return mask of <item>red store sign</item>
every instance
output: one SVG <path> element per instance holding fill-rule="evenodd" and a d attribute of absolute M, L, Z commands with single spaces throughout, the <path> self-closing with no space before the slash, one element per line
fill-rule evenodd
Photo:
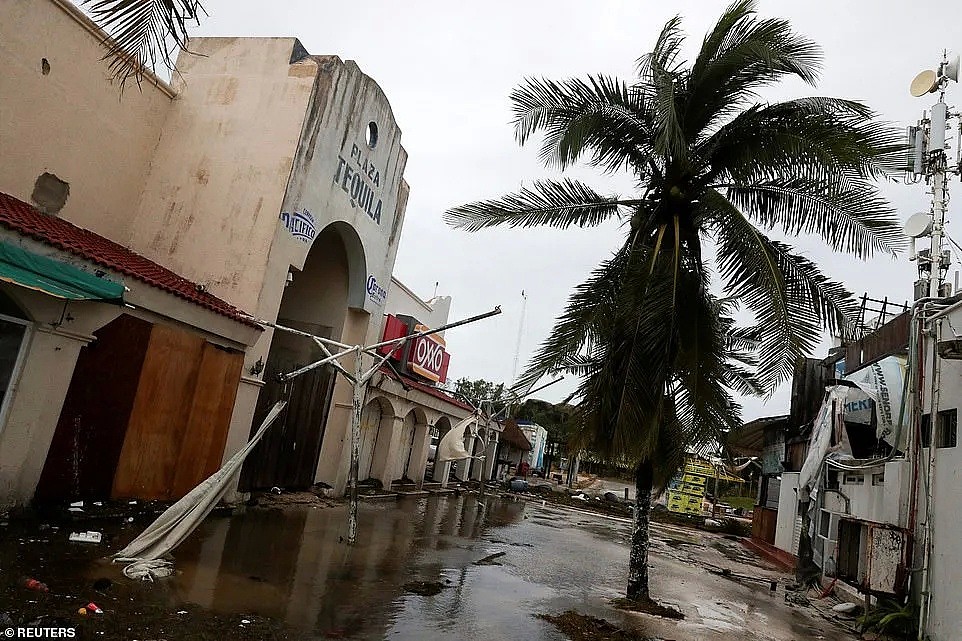
<path fill-rule="evenodd" d="M 403 350 L 396 349 L 392 355 L 392 359 L 400 362 L 408 372 L 433 382 L 445 382 L 451 356 L 445 350 L 445 340 L 437 335 L 430 335 L 411 340 Z M 429 328 L 412 318 L 387 315 L 382 339 L 386 341 L 429 330 Z M 382 347 L 381 354 L 387 354 L 387 347 Z"/>

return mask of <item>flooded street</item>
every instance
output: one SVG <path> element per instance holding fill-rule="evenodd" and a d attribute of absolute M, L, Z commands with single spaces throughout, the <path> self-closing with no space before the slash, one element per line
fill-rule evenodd
<path fill-rule="evenodd" d="M 176 575 L 151 585 L 126 580 L 118 567 L 99 559 L 132 539 L 147 523 L 107 527 L 104 545 L 67 544 L 65 527 L 26 535 L 13 524 L 5 527 L 0 559 L 4 580 L 4 609 L 21 622 L 40 615 L 81 626 L 84 638 L 170 639 L 219 638 L 363 639 L 504 639 L 547 640 L 567 638 L 536 615 L 574 610 L 640 629 L 653 638 L 724 640 L 850 639 L 807 610 L 785 606 L 782 586 L 774 595 L 764 583 L 740 582 L 708 572 L 705 567 L 724 567 L 780 580 L 788 578 L 763 565 L 735 541 L 693 530 L 657 526 L 653 534 L 652 593 L 660 600 L 679 608 L 687 617 L 679 622 L 613 610 L 609 600 L 621 596 L 627 574 L 627 522 L 507 499 L 490 498 L 482 506 L 474 494 L 361 504 L 357 546 L 345 545 L 347 506 L 319 507 L 250 508 L 238 517 L 210 517 L 176 552 Z M 26 591 L 14 579 L 31 575 L 50 584 L 50 595 Z M 76 608 L 94 599 L 106 613 L 79 619 Z M 410 591 L 414 582 L 441 587 L 433 596 Z M 90 586 L 107 577 L 112 586 L 98 593 Z M 480 565 L 476 562 L 497 553 L 505 553 Z"/>

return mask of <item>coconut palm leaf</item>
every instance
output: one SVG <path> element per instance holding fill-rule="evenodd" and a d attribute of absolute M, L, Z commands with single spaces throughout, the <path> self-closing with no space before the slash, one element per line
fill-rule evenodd
<path fill-rule="evenodd" d="M 498 225 L 517 227 L 550 226 L 559 228 L 596 226 L 617 215 L 623 207 L 637 206 L 643 202 L 639 199 L 620 199 L 616 196 L 603 196 L 579 181 L 566 179 L 561 181 L 543 180 L 535 182 L 533 186 L 497 199 L 468 204 L 450 209 L 444 215 L 444 220 L 453 227 L 474 231 Z"/>
<path fill-rule="evenodd" d="M 536 131 L 544 131 L 544 137 L 540 156 L 546 165 L 564 169 L 578 160 L 586 150 L 591 153 L 590 164 L 612 171 L 628 168 L 646 172 L 655 169 L 653 151 L 650 146 L 639 146 L 637 142 L 651 139 L 652 124 L 643 96 L 624 82 L 607 76 L 599 75 L 583 79 L 569 79 L 561 82 L 530 78 L 512 92 L 515 133 L 519 143 L 524 144 Z"/>
<path fill-rule="evenodd" d="M 156 71 L 159 66 L 169 69 L 173 68 L 177 51 L 187 48 L 187 27 L 189 23 L 198 21 L 203 8 L 198 0 L 83 0 L 92 18 L 110 37 L 103 42 L 108 51 L 104 58 L 109 61 L 109 70 L 122 84 L 131 78 L 141 82 L 145 70 Z"/>

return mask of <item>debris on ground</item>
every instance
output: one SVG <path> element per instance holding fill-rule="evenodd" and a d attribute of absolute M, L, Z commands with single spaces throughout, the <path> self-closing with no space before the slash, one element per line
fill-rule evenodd
<path fill-rule="evenodd" d="M 339 501 L 332 499 L 311 491 L 292 491 L 279 494 L 271 492 L 257 493 L 248 501 L 248 505 L 259 507 L 280 507 L 298 505 L 309 505 L 317 507 L 331 507 L 339 504 Z"/>
<path fill-rule="evenodd" d="M 810 601 L 801 591 L 793 591 L 787 590 L 784 597 L 785 603 L 791 605 L 806 606 L 810 606 Z"/>
<path fill-rule="evenodd" d="M 857 611 L 859 607 L 858 604 L 849 602 L 844 602 L 833 606 L 832 610 L 835 612 L 845 614 L 851 614 Z"/>
<path fill-rule="evenodd" d="M 495 560 L 503 556 L 505 556 L 506 552 L 502 551 L 500 552 L 494 553 L 474 562 L 473 564 L 478 566 L 485 565 L 501 565 L 500 563 L 496 563 Z"/>
<path fill-rule="evenodd" d="M 69 541 L 73 542 L 77 542 L 98 544 L 102 542 L 103 536 L 102 532 L 92 531 L 76 532 L 72 532 L 69 536 Z"/>
<path fill-rule="evenodd" d="M 34 578 L 24 577 L 21 581 L 21 585 L 27 589 L 33 591 L 46 593 L 50 591 L 46 584 L 41 582 Z"/>
<path fill-rule="evenodd" d="M 536 616 L 551 623 L 556 627 L 572 641 L 647 641 L 648 637 L 637 630 L 627 630 L 620 628 L 605 620 L 569 610 L 559 615 L 540 614 Z"/>
<path fill-rule="evenodd" d="M 417 581 L 407 583 L 403 586 L 404 590 L 421 596 L 434 596 L 441 592 L 447 586 L 439 582 Z"/>
<path fill-rule="evenodd" d="M 611 604 L 618 609 L 623 610 L 648 614 L 669 619 L 680 620 L 685 618 L 683 613 L 674 607 L 663 605 L 651 599 L 644 599 L 636 601 L 625 598 L 619 598 L 611 601 Z"/>

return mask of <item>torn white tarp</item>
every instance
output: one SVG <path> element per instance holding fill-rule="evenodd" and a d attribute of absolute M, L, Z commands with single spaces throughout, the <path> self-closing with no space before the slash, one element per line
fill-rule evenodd
<path fill-rule="evenodd" d="M 904 451 L 908 430 L 898 429 L 903 393 L 906 366 L 904 358 L 893 356 L 889 356 L 858 371 L 844 378 L 858 385 L 858 389 L 850 391 L 845 404 L 845 420 L 850 422 L 870 424 L 874 413 L 877 419 L 877 438 L 885 440 L 889 445 Z M 902 421 L 903 427 L 908 421 L 910 413 L 907 407 L 902 413 Z"/>
<path fill-rule="evenodd" d="M 440 462 L 452 460 L 459 460 L 469 458 L 473 458 L 465 449 L 464 444 L 465 434 L 471 424 L 477 422 L 477 416 L 473 414 L 464 419 L 454 426 L 443 436 L 438 445 L 436 455 L 436 461 Z"/>
<path fill-rule="evenodd" d="M 817 479 L 823 462 L 830 451 L 840 451 L 851 456 L 851 448 L 848 443 L 847 434 L 840 420 L 848 391 L 845 386 L 831 386 L 828 390 L 814 423 L 807 455 L 800 472 L 798 496 L 801 501 L 807 501 L 813 488 L 817 486 Z M 832 438 L 837 426 L 840 431 L 836 438 Z M 837 441 L 836 447 L 832 447 L 833 440 Z"/>
<path fill-rule="evenodd" d="M 146 530 L 123 549 L 113 555 L 113 562 L 131 563 L 124 570 L 124 574 L 131 578 L 141 578 L 147 580 L 171 574 L 170 563 L 162 559 L 193 532 L 226 493 L 232 478 L 239 470 L 248 454 L 261 439 L 266 431 L 276 419 L 286 403 L 282 400 L 272 408 L 251 440 L 221 468 L 160 515 Z"/>

